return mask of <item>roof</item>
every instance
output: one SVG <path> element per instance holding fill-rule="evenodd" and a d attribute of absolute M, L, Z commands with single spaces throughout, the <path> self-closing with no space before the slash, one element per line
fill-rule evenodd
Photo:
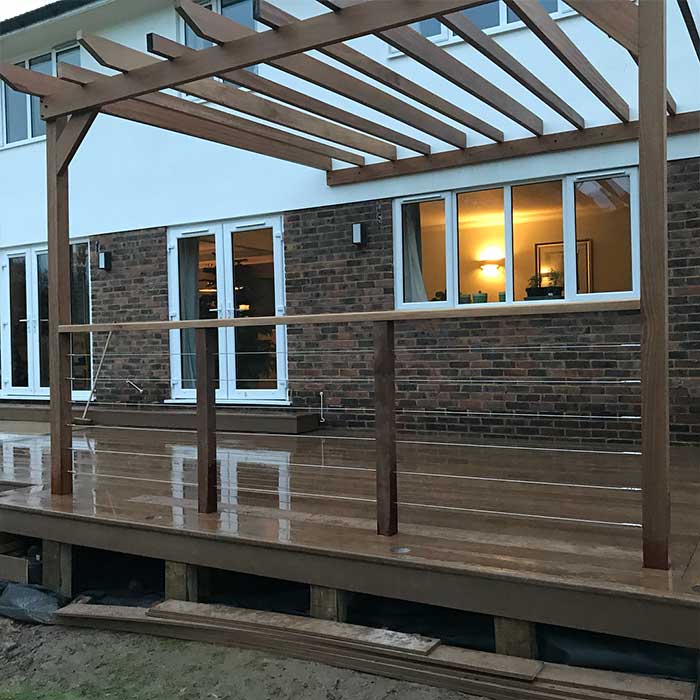
<path fill-rule="evenodd" d="M 82 8 L 98 1 L 99 0 L 57 0 L 44 6 L 16 16 L 0 22 L 0 36 L 58 17 L 62 15 Z"/>

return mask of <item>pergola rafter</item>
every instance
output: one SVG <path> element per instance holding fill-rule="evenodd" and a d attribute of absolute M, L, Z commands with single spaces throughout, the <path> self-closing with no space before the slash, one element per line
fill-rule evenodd
<path fill-rule="evenodd" d="M 161 60 L 97 37 L 82 36 L 81 42 L 103 64 L 121 72 L 113 77 L 62 64 L 59 79 L 12 65 L 0 64 L 0 77 L 17 90 L 40 97 L 47 126 L 47 183 L 49 262 L 52 493 L 72 493 L 70 332 L 81 332 L 71 325 L 68 195 L 68 166 L 99 112 L 324 170 L 330 186 L 516 157 L 635 140 L 640 144 L 642 364 L 643 520 L 644 561 L 649 568 L 669 568 L 669 427 L 666 181 L 666 133 L 700 132 L 699 111 L 667 117 L 671 104 L 666 86 L 665 0 L 639 0 L 639 10 L 626 0 L 610 0 L 612 11 L 603 16 L 590 0 L 568 0 L 587 18 L 626 48 L 639 63 L 640 121 L 629 122 L 629 106 L 535 0 L 505 0 L 521 19 L 622 122 L 585 129 L 585 117 L 554 95 L 532 73 L 456 14 L 488 0 L 318 0 L 335 11 L 299 21 L 266 2 L 260 2 L 256 12 L 277 28 L 257 34 L 188 0 L 178 0 L 178 10 L 198 34 L 217 44 L 197 52 L 158 35 L 149 35 L 148 46 Z M 377 35 L 538 135 L 510 141 L 495 127 L 486 135 L 499 143 L 467 147 L 466 132 L 374 85 L 304 53 L 316 49 L 465 127 L 465 112 L 445 110 L 440 98 L 428 99 L 415 84 L 384 67 L 373 77 L 373 63 L 342 43 L 364 35 Z M 480 78 L 441 48 L 427 43 L 408 25 L 432 17 L 446 23 L 573 125 L 569 131 L 544 134 L 541 118 Z M 432 155 L 429 144 L 244 70 L 255 64 L 269 64 L 392 117 L 455 148 Z M 395 533 L 395 459 L 378 460 L 378 497 L 388 521 L 385 534 Z M 173 87 L 263 121 L 255 121 L 160 91 Z M 298 112 L 256 95 L 246 95 L 213 79 L 217 75 L 302 110 Z M 377 370 L 390 376 L 391 327 L 386 327 L 377 342 L 388 354 Z M 200 379 L 203 430 L 214 430 L 203 409 L 211 410 L 213 394 Z M 242 323 L 240 319 L 199 322 L 209 328 Z M 211 476 L 211 448 L 206 448 L 200 465 Z M 396 144 L 423 155 L 397 158 Z M 367 164 L 355 150 L 383 158 L 383 162 Z M 349 162 L 355 166 L 332 170 L 334 158 Z M 392 397 L 388 378 L 382 395 L 387 406 Z M 286 130 L 290 128 L 325 140 L 317 142 Z M 204 480 L 208 495 L 205 510 L 211 508 L 212 484 Z M 212 355 L 202 339 L 201 359 Z M 471 128 L 487 133 L 477 121 Z M 212 368 L 203 365 L 202 378 Z M 261 319 L 244 319 L 259 326 Z"/>

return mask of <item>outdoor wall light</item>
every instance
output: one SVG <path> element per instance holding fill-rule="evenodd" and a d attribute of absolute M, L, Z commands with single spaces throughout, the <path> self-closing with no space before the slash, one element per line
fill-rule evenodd
<path fill-rule="evenodd" d="M 111 271 L 112 267 L 112 253 L 108 251 L 98 251 L 98 269 L 105 271 Z"/>
<path fill-rule="evenodd" d="M 365 244 L 365 226 L 361 223 L 356 223 L 352 225 L 352 242 L 354 245 L 361 246 Z"/>

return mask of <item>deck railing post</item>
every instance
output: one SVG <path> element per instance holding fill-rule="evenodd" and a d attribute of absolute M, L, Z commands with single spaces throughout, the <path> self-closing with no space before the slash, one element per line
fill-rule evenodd
<path fill-rule="evenodd" d="M 395 360 L 394 321 L 380 321 L 374 323 L 373 329 L 374 343 L 374 376 L 376 455 L 376 487 L 377 531 L 379 535 L 392 536 L 398 533 L 396 422 L 395 387 Z"/>
<path fill-rule="evenodd" d="M 643 539 L 643 560 L 646 567 L 665 570 L 670 568 L 670 456 L 668 350 L 668 244 L 667 221 L 667 127 L 666 104 L 666 39 L 665 0 L 641 0 L 639 7 L 639 122 L 641 297 L 641 408 Z"/>
<path fill-rule="evenodd" d="M 57 495 L 70 495 L 73 489 L 72 478 L 72 416 L 70 335 L 58 333 L 58 325 L 71 323 L 69 216 L 69 178 L 67 165 L 62 167 L 59 162 L 58 141 L 68 122 L 64 117 L 47 122 L 47 214 L 49 302 L 49 351 L 51 450 L 51 493 Z"/>
<path fill-rule="evenodd" d="M 217 329 L 213 328 L 196 329 L 196 364 L 197 376 L 196 383 L 197 405 L 198 489 L 198 509 L 200 513 L 212 513 L 217 511 L 217 473 L 216 450 L 215 366 L 216 361 Z"/>

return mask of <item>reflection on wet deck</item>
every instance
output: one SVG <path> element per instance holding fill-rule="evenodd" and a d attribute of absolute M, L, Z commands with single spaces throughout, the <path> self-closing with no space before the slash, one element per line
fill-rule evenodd
<path fill-rule="evenodd" d="M 92 427 L 74 432 L 75 490 L 73 497 L 52 497 L 49 490 L 49 435 L 0 432 L 2 463 L 0 482 L 32 483 L 32 487 L 0 494 L 0 508 L 34 510 L 163 528 L 361 556 L 408 560 L 428 566 L 475 570 L 685 598 L 700 603 L 700 596 L 691 589 L 700 582 L 700 449 L 680 448 L 673 449 L 673 575 L 641 569 L 641 503 L 639 455 L 633 450 L 603 448 L 593 451 L 464 445 L 436 441 L 402 441 L 399 446 L 400 533 L 393 539 L 375 535 L 373 439 L 362 437 L 221 434 L 218 441 L 219 481 L 219 513 L 199 515 L 196 505 L 196 437 L 193 433 Z M 410 550 L 397 555 L 396 547 Z"/>

